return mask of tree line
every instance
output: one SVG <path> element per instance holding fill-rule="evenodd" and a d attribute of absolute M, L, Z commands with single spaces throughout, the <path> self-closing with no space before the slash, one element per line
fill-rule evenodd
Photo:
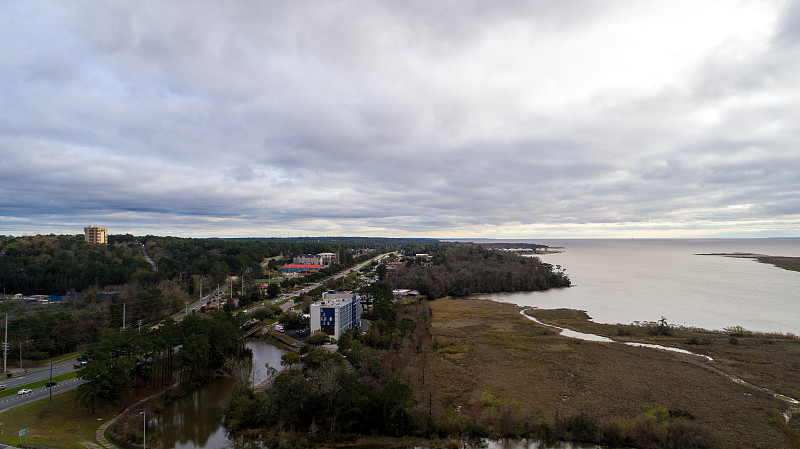
<path fill-rule="evenodd" d="M 227 360 L 251 355 L 239 342 L 239 333 L 243 317 L 224 312 L 218 312 L 208 319 L 191 314 L 179 322 L 169 319 L 156 329 L 144 328 L 140 330 L 129 328 L 119 331 L 106 331 L 99 340 L 88 345 L 79 359 L 85 364 L 77 374 L 87 382 L 79 386 L 79 396 L 82 404 L 93 412 L 97 408 L 120 404 L 124 394 L 150 384 L 156 389 L 173 383 L 173 372 L 177 372 L 177 379 L 186 391 L 212 379 L 224 367 Z"/>
<path fill-rule="evenodd" d="M 447 296 L 464 296 L 476 293 L 485 293 L 544 290 L 551 288 L 570 286 L 570 280 L 564 271 L 543 262 L 537 257 L 523 257 L 513 253 L 492 250 L 476 244 L 439 244 L 425 248 L 433 260 L 429 267 L 424 262 L 428 259 L 412 258 L 403 266 L 390 273 L 387 279 L 393 288 L 408 288 L 417 290 L 423 295 L 432 299 Z"/>
<path fill-rule="evenodd" d="M 0 236 L 0 286 L 6 293 L 41 294 L 58 294 L 96 290 L 137 282 L 145 288 L 167 281 L 177 281 L 191 295 L 197 287 L 191 281 L 193 275 L 206 278 L 209 285 L 223 282 L 227 277 L 244 275 L 251 279 L 262 277 L 264 273 L 261 264 L 265 259 L 278 256 L 288 259 L 296 255 L 307 253 L 333 252 L 340 255 L 340 266 L 349 266 L 356 258 L 352 251 L 369 246 L 369 240 L 359 240 L 351 242 L 320 239 L 296 241 L 284 239 L 208 239 L 149 236 L 137 237 L 129 234 L 109 236 L 107 246 L 84 242 L 82 235 L 43 235 L 20 237 Z M 400 245 L 379 239 L 381 248 L 397 249 Z M 157 271 L 144 259 L 141 244 L 157 266 Z M 326 268 L 319 276 L 323 277 L 337 271 L 338 266 Z"/>
<path fill-rule="evenodd" d="M 151 267 L 142 256 L 138 245 L 124 242 L 105 245 L 92 244 L 84 241 L 82 236 L 70 235 L 49 235 L 47 236 L 17 237 L 0 236 L 0 284 L 5 292 L 12 294 L 16 293 L 31 294 L 63 294 L 69 292 L 84 292 L 92 286 L 101 286 L 126 284 L 137 278 L 143 283 L 148 284 L 154 281 Z"/>

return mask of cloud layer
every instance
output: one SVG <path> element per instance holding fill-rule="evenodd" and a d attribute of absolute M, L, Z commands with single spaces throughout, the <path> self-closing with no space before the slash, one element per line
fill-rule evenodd
<path fill-rule="evenodd" d="M 110 226 L 112 233 L 213 236 L 348 235 L 475 237 L 783 236 L 800 234 L 800 164 L 799 132 L 800 5 L 780 1 L 496 2 L 247 1 L 87 2 L 15 1 L 0 11 L 0 201 L 0 234 L 77 233 L 88 223 Z"/>

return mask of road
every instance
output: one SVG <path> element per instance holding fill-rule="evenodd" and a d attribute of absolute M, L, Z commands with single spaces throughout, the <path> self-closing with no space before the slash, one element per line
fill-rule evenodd
<path fill-rule="evenodd" d="M 48 398 L 50 393 L 50 387 L 41 387 L 34 389 L 30 394 L 20 395 L 17 394 L 0 399 L 0 413 L 14 407 L 29 403 L 41 399 Z M 52 387 L 52 394 L 56 394 L 71 390 L 78 387 L 78 386 L 86 381 L 78 378 L 74 378 L 59 382 L 55 387 Z"/>
<path fill-rule="evenodd" d="M 256 310 L 275 303 L 281 302 L 295 296 L 300 296 L 316 288 L 333 279 L 337 279 L 346 276 L 351 272 L 359 270 L 364 266 L 374 261 L 380 261 L 387 257 L 393 253 L 383 253 L 344 271 L 315 283 L 306 286 L 298 290 L 284 294 L 269 302 L 249 308 L 246 313 L 250 314 Z M 290 300 L 280 305 L 282 311 L 286 311 L 294 305 Z"/>
<path fill-rule="evenodd" d="M 178 321 L 186 316 L 187 312 L 191 313 L 197 310 L 204 305 L 208 303 L 218 296 L 222 296 L 228 289 L 228 285 L 223 285 L 216 289 L 211 293 L 201 298 L 194 302 L 190 303 L 182 310 L 170 316 L 176 321 Z M 220 308 L 222 305 L 220 302 Z"/>
<path fill-rule="evenodd" d="M 10 378 L 4 379 L 0 378 L 0 384 L 4 385 L 9 389 L 25 385 L 39 381 L 50 379 L 50 365 L 46 366 L 41 366 L 29 369 L 26 373 Z M 77 361 L 77 358 L 72 358 L 63 360 L 53 364 L 53 372 L 52 376 L 54 377 L 74 371 L 74 365 Z"/>
<path fill-rule="evenodd" d="M 1 384 L 6 386 L 6 390 L 16 388 L 36 382 L 48 380 L 50 377 L 50 365 L 37 367 L 27 370 L 27 373 L 10 378 L 0 380 Z M 25 395 L 14 395 L 0 399 L 0 412 L 24 404 L 50 396 L 50 387 L 40 387 Z M 69 373 L 75 370 L 74 365 L 77 361 L 77 358 L 73 358 L 62 360 L 52 365 L 52 377 L 56 377 L 60 375 Z M 73 389 L 84 382 L 82 379 L 74 378 L 59 382 L 55 387 L 52 387 L 52 393 L 55 394 Z"/>
<path fill-rule="evenodd" d="M 150 263 L 153 268 L 153 272 L 157 272 L 157 266 L 154 262 L 149 256 L 146 252 L 144 243 L 140 243 L 140 246 L 142 250 L 143 255 L 147 262 Z"/>

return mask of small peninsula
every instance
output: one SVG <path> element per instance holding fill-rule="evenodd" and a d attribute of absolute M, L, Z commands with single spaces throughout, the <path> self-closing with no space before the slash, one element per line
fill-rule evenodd
<path fill-rule="evenodd" d="M 734 252 L 736 253 L 709 253 L 697 254 L 700 255 L 705 255 L 752 259 L 761 263 L 770 264 L 779 268 L 791 271 L 796 271 L 800 272 L 800 257 L 772 256 L 760 254 Z"/>

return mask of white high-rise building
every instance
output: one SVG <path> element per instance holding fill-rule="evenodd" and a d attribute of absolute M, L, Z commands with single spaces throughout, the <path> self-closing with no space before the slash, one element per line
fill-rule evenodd
<path fill-rule="evenodd" d="M 340 293 L 330 291 L 323 293 L 323 300 L 312 304 L 310 307 L 310 326 L 312 332 L 318 331 L 322 331 L 331 336 L 338 339 L 342 333 L 348 329 L 361 327 L 360 315 L 361 313 L 360 296 L 355 292 Z"/>

